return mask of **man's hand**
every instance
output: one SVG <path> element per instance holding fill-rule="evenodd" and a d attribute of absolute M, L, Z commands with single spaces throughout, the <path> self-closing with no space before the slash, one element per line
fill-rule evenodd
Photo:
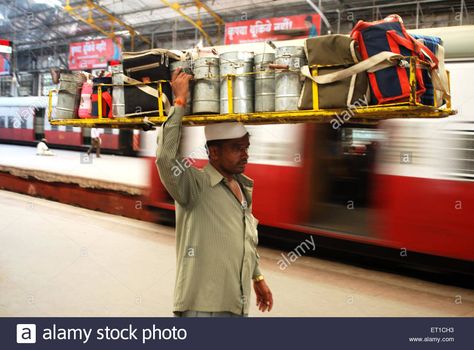
<path fill-rule="evenodd" d="M 173 73 L 171 83 L 173 94 L 175 99 L 180 99 L 186 104 L 189 90 L 189 82 L 193 76 L 183 72 L 181 68 L 177 68 Z"/>
<path fill-rule="evenodd" d="M 256 295 L 256 304 L 260 311 L 264 312 L 267 311 L 271 311 L 271 310 L 273 306 L 273 301 L 272 294 L 270 290 L 265 281 L 266 280 L 262 280 L 257 282 L 254 281 L 254 288 Z"/>

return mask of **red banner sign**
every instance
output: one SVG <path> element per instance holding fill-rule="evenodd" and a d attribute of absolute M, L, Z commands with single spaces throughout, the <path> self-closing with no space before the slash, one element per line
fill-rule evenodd
<path fill-rule="evenodd" d="M 11 64 L 12 46 L 10 41 L 6 40 L 0 39 L 0 76 L 6 75 L 10 75 L 11 73 Z"/>
<path fill-rule="evenodd" d="M 284 40 L 318 36 L 320 34 L 321 20 L 319 14 L 306 14 L 283 17 L 262 19 L 241 21 L 237 22 L 227 23 L 225 29 L 225 45 L 233 44 L 259 42 L 269 40 Z"/>
<path fill-rule="evenodd" d="M 74 70 L 78 70 L 102 68 L 106 67 L 108 61 L 117 60 L 121 60 L 121 47 L 112 39 L 101 39 L 84 42 L 71 43 L 69 47 L 69 60 L 68 58 L 69 69 Z"/>

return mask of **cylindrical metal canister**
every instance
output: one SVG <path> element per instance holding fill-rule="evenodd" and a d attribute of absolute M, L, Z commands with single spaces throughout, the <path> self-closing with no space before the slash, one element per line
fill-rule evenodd
<path fill-rule="evenodd" d="M 170 64 L 170 68 L 171 74 L 178 68 L 182 68 L 182 70 L 191 70 L 191 61 L 187 60 L 183 61 L 175 61 Z M 191 109 L 192 99 L 191 95 L 192 87 L 192 82 L 191 80 L 190 85 L 189 92 L 187 98 L 187 102 L 185 108 L 185 115 L 190 115 L 191 113 Z"/>
<path fill-rule="evenodd" d="M 123 74 L 123 68 L 122 64 L 111 65 L 113 90 L 112 91 L 112 112 L 114 117 L 123 117 L 125 114 L 125 105 L 124 88 L 123 83 L 124 85 Z"/>
<path fill-rule="evenodd" d="M 256 54 L 254 58 L 255 74 L 255 112 L 275 111 L 275 74 L 274 70 L 268 68 L 269 64 L 275 63 L 275 54 L 271 53 Z"/>
<path fill-rule="evenodd" d="M 306 60 L 303 46 L 285 46 L 277 48 L 276 55 L 275 64 L 288 66 L 289 70 L 277 71 L 275 74 L 275 110 L 277 111 L 298 110 L 298 102 L 302 87 L 303 82 L 300 76 L 299 70 L 304 65 Z"/>
<path fill-rule="evenodd" d="M 194 76 L 193 99 L 192 106 L 193 114 L 204 114 L 206 113 L 219 114 L 220 109 L 219 102 L 220 95 L 219 94 L 219 58 L 215 57 L 204 57 L 195 60 L 193 70 Z"/>
<path fill-rule="evenodd" d="M 58 100 L 56 108 L 56 113 L 55 115 L 56 119 L 71 119 L 78 118 L 78 110 L 80 103 L 82 86 L 86 79 L 82 74 L 76 73 L 71 74 L 69 73 L 61 73 L 60 78 L 60 82 L 58 94 Z"/>
<path fill-rule="evenodd" d="M 236 74 L 233 78 L 232 91 L 233 89 L 233 113 L 250 113 L 254 111 L 254 80 L 252 74 L 247 74 L 253 72 L 254 53 L 250 52 L 238 52 L 229 52 L 220 55 L 220 113 L 222 114 L 229 113 L 228 98 L 228 87 L 227 76 Z"/>

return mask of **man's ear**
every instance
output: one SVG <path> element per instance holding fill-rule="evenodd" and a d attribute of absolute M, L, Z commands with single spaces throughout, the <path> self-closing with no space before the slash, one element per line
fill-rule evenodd
<path fill-rule="evenodd" d="M 212 147 L 209 147 L 209 159 L 212 160 L 217 160 L 219 157 L 219 147 L 214 146 L 210 146 Z"/>

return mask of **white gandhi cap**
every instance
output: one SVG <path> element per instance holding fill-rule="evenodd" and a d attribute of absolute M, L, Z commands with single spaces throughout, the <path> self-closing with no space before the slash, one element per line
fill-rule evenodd
<path fill-rule="evenodd" d="M 220 123 L 212 124 L 205 126 L 205 136 L 207 141 L 233 139 L 240 138 L 246 135 L 248 132 L 242 123 L 234 122 L 229 122 L 225 123 Z"/>

